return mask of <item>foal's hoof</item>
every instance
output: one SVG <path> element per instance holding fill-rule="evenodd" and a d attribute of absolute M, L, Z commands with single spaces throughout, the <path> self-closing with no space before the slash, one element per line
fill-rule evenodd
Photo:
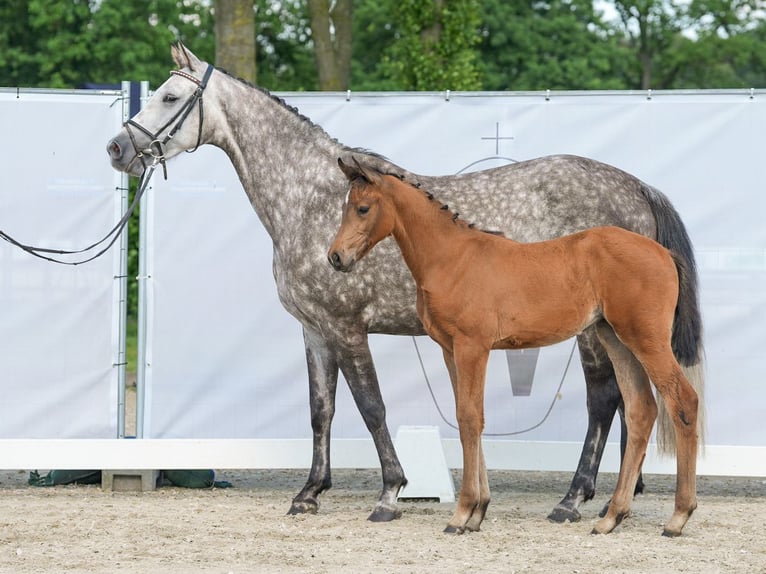
<path fill-rule="evenodd" d="M 460 535 L 465 533 L 465 528 L 448 525 L 444 530 L 443 532 L 449 534 L 456 534 Z"/>
<path fill-rule="evenodd" d="M 682 533 L 680 531 L 676 531 L 668 530 L 666 527 L 663 531 L 662 536 L 671 538 L 680 537 Z"/>
<path fill-rule="evenodd" d="M 547 517 L 547 520 L 558 523 L 564 523 L 568 521 L 573 523 L 581 521 L 581 513 L 575 508 L 569 508 L 558 506 L 556 506 Z"/>
<path fill-rule="evenodd" d="M 375 508 L 368 518 L 369 521 L 374 522 L 389 522 L 399 518 L 403 515 L 401 509 L 380 506 Z"/>

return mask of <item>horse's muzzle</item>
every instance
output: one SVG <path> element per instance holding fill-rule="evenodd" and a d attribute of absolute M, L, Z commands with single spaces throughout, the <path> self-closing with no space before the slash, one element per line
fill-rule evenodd
<path fill-rule="evenodd" d="M 353 268 L 355 261 L 354 259 L 348 260 L 350 261 L 344 263 L 341 256 L 336 250 L 328 254 L 328 260 L 329 262 L 335 270 L 343 272 L 349 272 Z"/>
<path fill-rule="evenodd" d="M 116 170 L 129 173 L 131 175 L 140 176 L 144 168 L 141 162 L 136 160 L 136 153 L 128 137 L 124 133 L 120 133 L 106 144 L 106 150 L 109 156 L 112 167 Z"/>

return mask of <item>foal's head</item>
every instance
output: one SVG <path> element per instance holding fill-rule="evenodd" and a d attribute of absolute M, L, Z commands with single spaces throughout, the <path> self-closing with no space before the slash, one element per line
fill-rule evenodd
<path fill-rule="evenodd" d="M 346 164 L 339 158 L 337 163 L 351 184 L 343 209 L 342 222 L 328 253 L 329 262 L 337 270 L 347 272 L 351 270 L 356 262 L 360 260 L 379 242 L 393 232 L 394 220 L 390 201 L 382 191 L 389 184 L 383 174 L 371 168 L 364 167 L 354 159 L 354 165 Z"/>

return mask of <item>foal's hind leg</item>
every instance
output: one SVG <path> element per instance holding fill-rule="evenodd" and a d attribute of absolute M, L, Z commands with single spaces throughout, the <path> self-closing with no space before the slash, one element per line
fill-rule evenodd
<path fill-rule="evenodd" d="M 696 392 L 676 360 L 668 343 L 666 348 L 649 353 L 641 353 L 640 357 L 657 389 L 663 398 L 674 425 L 676 438 L 677 462 L 677 480 L 674 513 L 664 527 L 663 535 L 673 537 L 681 535 L 684 526 L 697 506 L 696 495 L 696 465 L 698 442 L 697 426 L 698 406 L 698 397 Z"/>
<path fill-rule="evenodd" d="M 657 413 L 657 408 L 648 377 L 641 364 L 632 352 L 618 339 L 613 330 L 605 321 L 598 324 L 598 333 L 612 360 L 625 407 L 625 415 L 628 437 L 617 484 L 606 515 L 595 524 L 593 533 L 609 533 L 629 514 L 634 490 L 646 452 L 648 442 Z"/>
<path fill-rule="evenodd" d="M 556 522 L 576 522 L 582 518 L 578 509 L 579 505 L 593 498 L 595 494 L 598 470 L 615 413 L 622 400 L 616 380 L 612 364 L 603 346 L 597 336 L 594 326 L 578 337 L 577 342 L 586 383 L 588 422 L 588 426 L 579 461 L 568 491 L 548 516 L 549 520 Z"/>
<path fill-rule="evenodd" d="M 627 430 L 624 418 L 624 408 L 613 366 L 603 345 L 599 340 L 594 325 L 576 338 L 586 384 L 588 420 L 588 426 L 579 461 L 568 491 L 547 517 L 552 522 L 576 522 L 582 518 L 578 509 L 581 504 L 592 499 L 595 495 L 598 471 L 615 412 L 620 414 L 621 434 L 620 452 L 622 460 L 627 442 Z M 642 493 L 644 488 L 642 475 L 639 474 L 634 493 Z M 608 501 L 598 515 L 603 517 L 608 509 Z"/>

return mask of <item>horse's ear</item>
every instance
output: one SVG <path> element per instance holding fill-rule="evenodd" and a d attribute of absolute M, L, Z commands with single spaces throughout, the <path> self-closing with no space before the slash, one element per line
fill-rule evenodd
<path fill-rule="evenodd" d="M 192 71 L 203 69 L 203 63 L 180 41 L 176 41 L 171 47 L 171 54 L 175 63 L 179 69 L 188 68 Z"/>
<path fill-rule="evenodd" d="M 349 181 L 350 182 L 359 177 L 359 172 L 355 167 L 345 163 L 341 157 L 338 157 L 337 161 L 339 167 Z"/>
<path fill-rule="evenodd" d="M 374 184 L 380 180 L 380 174 L 373 169 L 362 165 L 354 156 L 351 157 L 354 165 L 346 164 L 339 156 L 338 160 L 338 164 L 341 170 L 349 181 L 353 182 L 357 180 L 361 180 L 369 184 Z"/>

